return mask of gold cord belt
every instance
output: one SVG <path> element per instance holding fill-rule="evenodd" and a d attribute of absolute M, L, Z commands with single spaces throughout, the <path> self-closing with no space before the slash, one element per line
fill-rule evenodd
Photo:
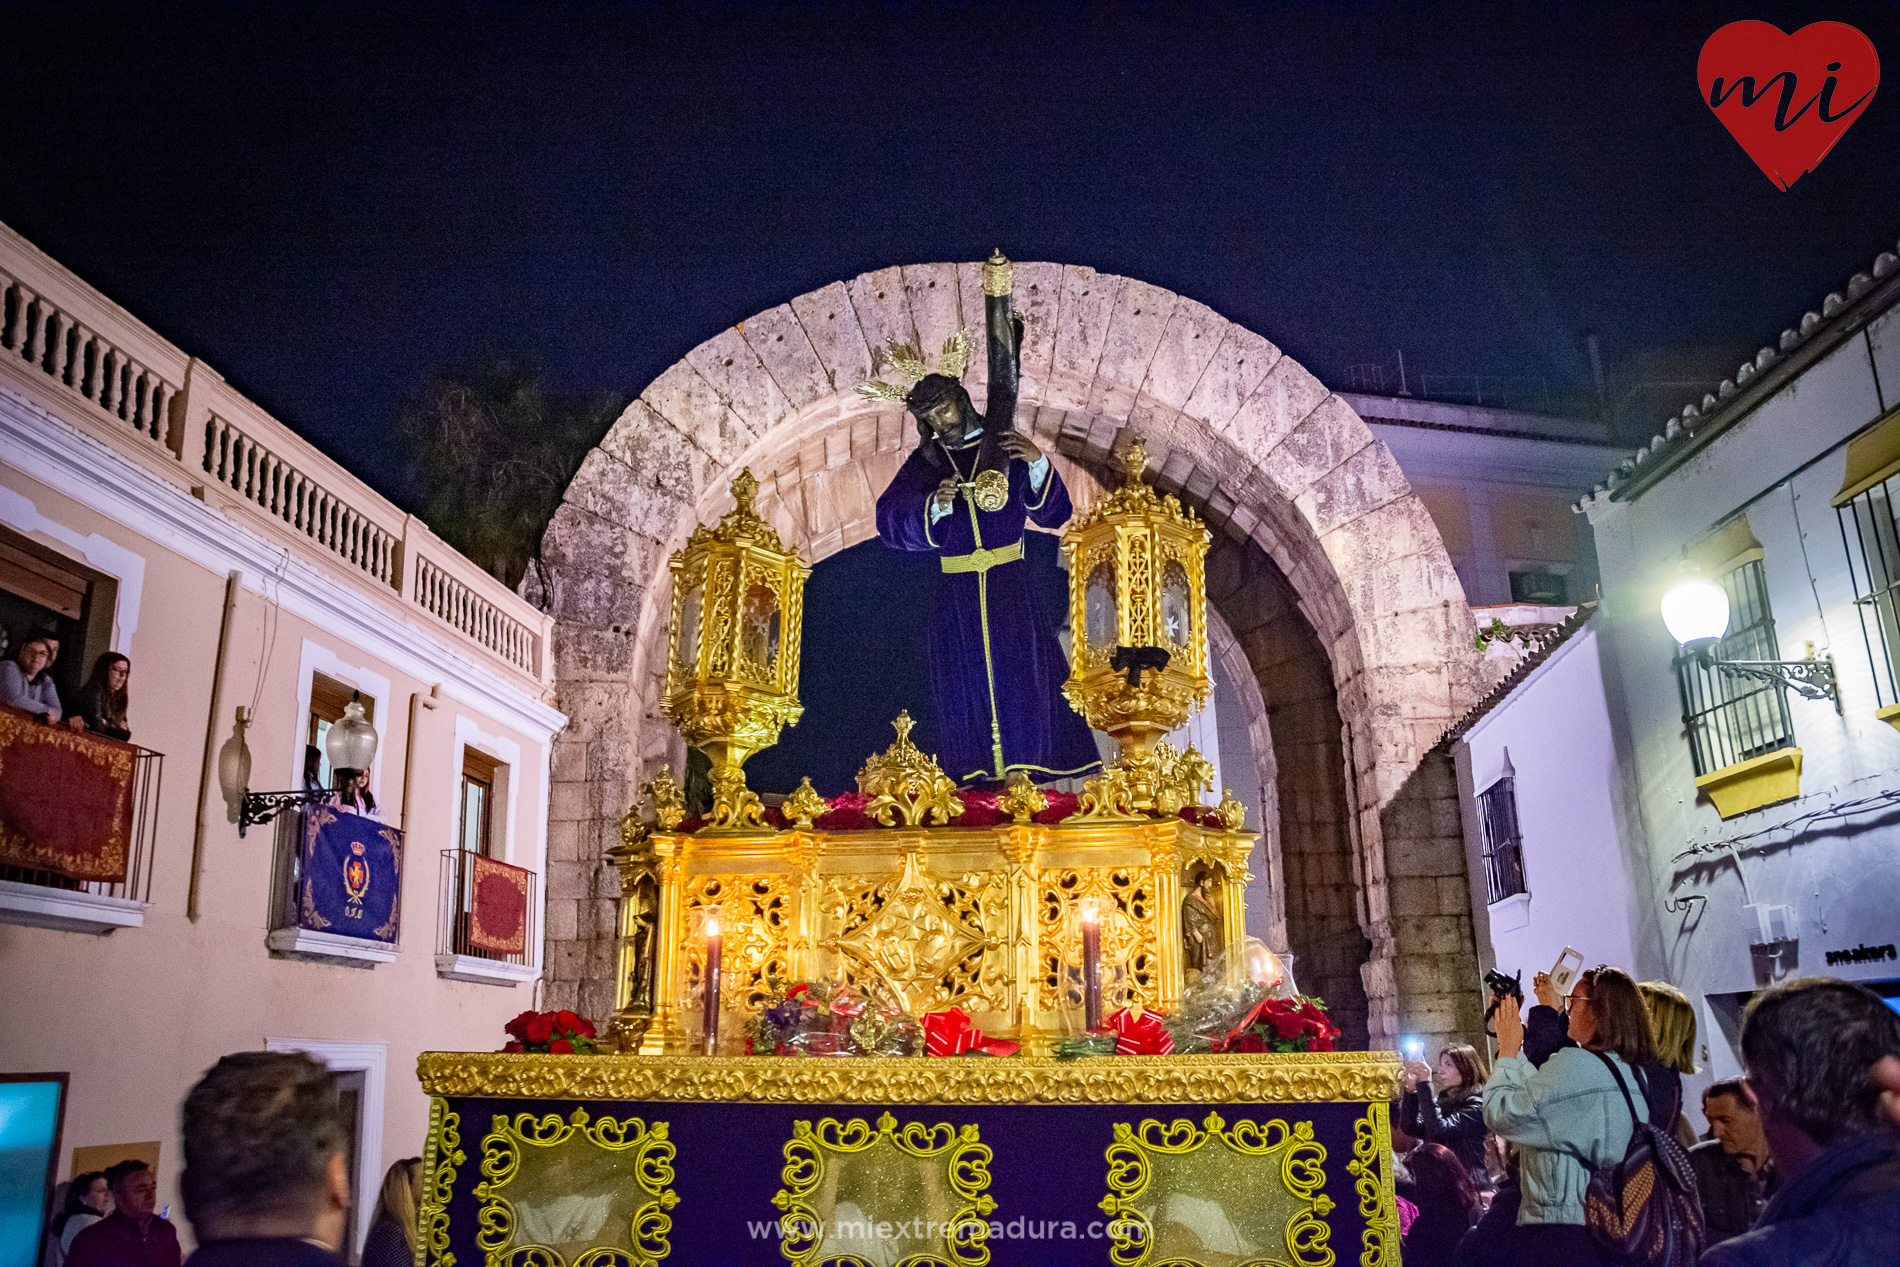
<path fill-rule="evenodd" d="M 970 554 L 959 556 L 940 556 L 941 569 L 945 573 L 986 572 L 996 566 L 1021 559 L 1023 542 L 1019 539 L 1010 545 L 997 549 L 981 548 Z"/>

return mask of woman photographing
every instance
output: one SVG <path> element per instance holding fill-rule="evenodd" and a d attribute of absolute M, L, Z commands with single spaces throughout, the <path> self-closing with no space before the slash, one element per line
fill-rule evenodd
<path fill-rule="evenodd" d="M 1404 1067 L 1404 1087 L 1400 1110 L 1402 1129 L 1410 1136 L 1446 1146 L 1475 1178 L 1485 1174 L 1484 1146 L 1486 1133 L 1482 1096 L 1486 1079 L 1480 1057 L 1474 1048 L 1464 1043 L 1449 1043 L 1439 1051 L 1435 1068 L 1419 1060 L 1406 1060 Z"/>

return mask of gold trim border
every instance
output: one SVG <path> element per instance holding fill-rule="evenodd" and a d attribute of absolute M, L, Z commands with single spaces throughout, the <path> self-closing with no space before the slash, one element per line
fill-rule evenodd
<path fill-rule="evenodd" d="M 1401 1069 L 1395 1052 L 1370 1052 L 1104 1057 L 1068 1062 L 1026 1057 L 813 1058 L 596 1055 L 577 1056 L 425 1051 L 418 1059 L 418 1075 L 425 1093 L 439 1097 L 827 1104 L 1060 1104 L 1386 1103 L 1400 1096 Z"/>

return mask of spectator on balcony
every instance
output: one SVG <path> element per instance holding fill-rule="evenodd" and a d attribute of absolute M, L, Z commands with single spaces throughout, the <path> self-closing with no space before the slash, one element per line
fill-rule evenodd
<path fill-rule="evenodd" d="M 321 775 L 322 752 L 315 744 L 307 744 L 304 751 L 303 784 L 303 792 L 310 793 L 323 790 Z"/>
<path fill-rule="evenodd" d="M 181 1188 L 185 1210 L 200 1243 L 191 1260 L 192 1267 L 337 1267 L 350 1200 L 345 1128 L 335 1078 L 323 1064 L 299 1053 L 242 1052 L 223 1057 L 189 1092 L 181 1112 L 185 1169 Z"/>
<path fill-rule="evenodd" d="M 48 723 L 60 721 L 63 713 L 57 690 L 50 676 L 50 668 L 57 653 L 57 642 L 43 635 L 37 635 L 21 643 L 12 659 L 0 663 L 0 704 L 39 715 Z"/>
<path fill-rule="evenodd" d="M 379 817 L 375 799 L 369 788 L 369 771 L 341 768 L 334 772 L 335 785 L 338 792 L 338 807 L 347 812 L 373 817 Z"/>
<path fill-rule="evenodd" d="M 157 1180 L 145 1161 L 129 1158 L 105 1170 L 115 1206 L 113 1213 L 85 1229 L 73 1240 L 64 1267 L 180 1267 L 181 1252 L 175 1227 L 156 1212 Z"/>
<path fill-rule="evenodd" d="M 74 730 L 85 730 L 123 742 L 129 741 L 131 733 L 127 721 L 130 663 L 128 657 L 115 652 L 107 652 L 98 657 L 89 680 L 79 693 L 72 721 Z"/>

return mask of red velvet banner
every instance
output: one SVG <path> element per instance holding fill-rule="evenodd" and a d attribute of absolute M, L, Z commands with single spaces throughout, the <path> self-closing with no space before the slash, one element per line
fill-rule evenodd
<path fill-rule="evenodd" d="M 44 724 L 34 715 L 0 707 L 0 864 L 58 873 L 76 881 L 116 883 L 125 881 L 131 846 L 135 760 L 138 750 L 133 746 Z"/>
<path fill-rule="evenodd" d="M 466 938 L 473 947 L 498 954 L 520 954 L 526 951 L 528 871 L 471 853 L 467 859 L 470 866 L 470 906 Z"/>

